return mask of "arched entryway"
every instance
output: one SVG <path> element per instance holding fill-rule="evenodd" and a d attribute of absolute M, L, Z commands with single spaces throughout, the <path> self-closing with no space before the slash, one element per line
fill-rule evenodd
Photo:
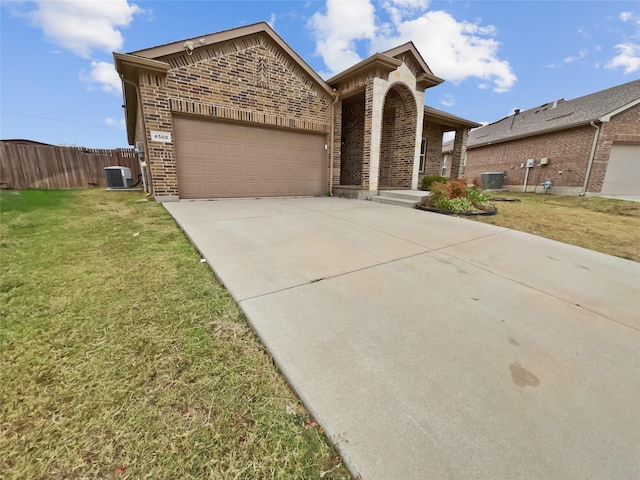
<path fill-rule="evenodd" d="M 412 180 L 416 142 L 417 114 L 416 98 L 408 87 L 398 82 L 389 88 L 384 101 L 378 184 L 378 189 L 410 189 L 412 185 Z"/>

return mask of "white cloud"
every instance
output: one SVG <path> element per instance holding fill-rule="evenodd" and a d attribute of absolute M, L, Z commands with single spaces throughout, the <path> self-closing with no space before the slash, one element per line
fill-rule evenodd
<path fill-rule="evenodd" d="M 634 14 L 630 12 L 623 12 L 617 17 L 623 22 L 632 24 L 632 30 L 627 39 L 619 44 L 615 45 L 614 49 L 618 53 L 605 64 L 605 69 L 612 69 L 622 68 L 625 75 L 640 70 L 640 45 L 637 41 L 640 36 L 640 16 Z"/>
<path fill-rule="evenodd" d="M 124 118 L 120 118 L 119 120 L 109 117 L 105 118 L 105 123 L 107 126 L 114 127 L 121 130 L 126 130 L 126 125 L 125 120 Z"/>
<path fill-rule="evenodd" d="M 275 24 L 277 19 L 277 15 L 274 13 L 272 13 L 271 12 L 269 21 L 266 23 L 273 29 L 275 29 Z"/>
<path fill-rule="evenodd" d="M 99 84 L 104 92 L 120 95 L 122 90 L 121 80 L 116 71 L 112 63 L 101 61 L 91 61 L 91 68 L 88 74 L 83 72 L 81 75 L 81 79 L 88 82 Z"/>
<path fill-rule="evenodd" d="M 382 3 L 382 7 L 388 12 L 393 22 L 396 23 L 400 22 L 404 18 L 409 15 L 424 11 L 429 6 L 429 0 L 388 0 Z"/>
<path fill-rule="evenodd" d="M 585 58 L 589 53 L 587 49 L 581 49 L 577 55 L 570 55 L 566 57 L 559 63 L 553 63 L 546 65 L 546 68 L 550 68 L 554 69 L 559 68 L 566 64 L 572 63 Z"/>
<path fill-rule="evenodd" d="M 631 22 L 640 23 L 640 16 L 637 16 L 630 12 L 623 12 L 619 14 L 619 19 L 624 22 L 631 21 Z"/>
<path fill-rule="evenodd" d="M 606 64 L 604 68 L 611 69 L 622 68 L 625 75 L 640 70 L 640 45 L 630 42 L 616 45 L 615 48 L 619 53 Z"/>
<path fill-rule="evenodd" d="M 455 105 L 455 98 L 454 96 L 450 94 L 446 94 L 441 98 L 440 102 L 443 106 L 447 107 L 451 107 Z"/>
<path fill-rule="evenodd" d="M 591 38 L 591 36 L 584 27 L 580 27 L 577 31 L 578 34 L 585 38 Z"/>
<path fill-rule="evenodd" d="M 320 55 L 329 69 L 328 75 L 344 70 L 361 60 L 357 52 L 356 40 L 373 39 L 376 30 L 373 5 L 367 0 L 359 0 L 346 2 L 338 0 L 326 0 L 326 13 L 317 12 L 311 17 L 309 24 L 312 29 L 316 42 L 316 54 Z"/>
<path fill-rule="evenodd" d="M 120 49 L 123 44 L 123 38 L 120 29 L 125 28 L 132 22 L 134 16 L 144 11 L 135 4 L 129 4 L 127 0 L 58 0 L 54 1 L 38 0 L 36 4 L 36 9 L 25 14 L 35 25 L 41 29 L 50 41 L 73 52 L 81 57 L 89 58 L 94 50 L 99 50 L 109 52 Z"/>
<path fill-rule="evenodd" d="M 517 79 L 508 61 L 500 60 L 496 54 L 500 44 L 492 38 L 496 32 L 495 27 L 482 25 L 463 21 L 459 22 L 445 11 L 430 11 L 413 20 L 406 20 L 395 26 L 395 35 L 379 39 L 379 45 L 388 48 L 412 40 L 420 52 L 429 52 L 428 63 L 435 74 L 455 83 L 473 77 L 492 82 L 494 86 L 494 91 L 501 92 L 508 91 Z"/>
<path fill-rule="evenodd" d="M 563 63 L 572 63 L 578 60 L 585 58 L 589 51 L 585 49 L 581 49 L 577 55 L 573 55 L 566 57 L 563 61 Z"/>
<path fill-rule="evenodd" d="M 425 0 L 388 0 L 381 5 L 389 13 L 390 23 L 376 22 L 375 8 L 370 1 L 341 2 L 335 0 L 328 0 L 326 13 L 316 12 L 310 22 L 316 41 L 316 53 L 321 56 L 332 74 L 350 67 L 362 59 L 357 50 L 365 41 L 368 45 L 368 54 L 389 49 L 412 40 L 420 52 L 428 52 L 427 61 L 434 74 L 456 83 L 469 78 L 476 78 L 493 84 L 494 90 L 498 92 L 508 91 L 517 79 L 508 61 L 499 59 L 498 54 L 499 43 L 493 38 L 497 32 L 494 26 L 483 26 L 478 22 L 458 21 L 445 11 L 424 11 L 429 4 Z"/>

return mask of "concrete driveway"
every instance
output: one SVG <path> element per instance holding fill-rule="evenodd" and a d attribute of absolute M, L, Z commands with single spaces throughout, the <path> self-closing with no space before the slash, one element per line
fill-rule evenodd
<path fill-rule="evenodd" d="M 292 386 L 341 452 L 352 471 L 363 479 L 640 479 L 640 264 L 514 231 L 415 210 L 362 201 L 333 198 L 294 198 L 290 199 L 251 199 L 168 203 L 164 204 L 236 299 Z"/>

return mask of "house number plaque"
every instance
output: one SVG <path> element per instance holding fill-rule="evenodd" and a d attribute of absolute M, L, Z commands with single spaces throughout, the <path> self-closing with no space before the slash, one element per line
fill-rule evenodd
<path fill-rule="evenodd" d="M 150 132 L 151 136 L 151 140 L 155 142 L 167 143 L 171 143 L 172 142 L 171 133 L 158 131 L 152 131 Z"/>

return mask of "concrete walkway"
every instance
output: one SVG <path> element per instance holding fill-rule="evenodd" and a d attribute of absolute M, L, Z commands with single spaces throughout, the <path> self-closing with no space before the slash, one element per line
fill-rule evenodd
<path fill-rule="evenodd" d="M 581 479 L 640 479 L 640 264 L 526 234 L 456 218 L 370 202 L 332 198 L 299 198 L 178 202 L 164 204 L 233 295 L 293 387 L 339 449 L 352 471 L 363 479 Z"/>

